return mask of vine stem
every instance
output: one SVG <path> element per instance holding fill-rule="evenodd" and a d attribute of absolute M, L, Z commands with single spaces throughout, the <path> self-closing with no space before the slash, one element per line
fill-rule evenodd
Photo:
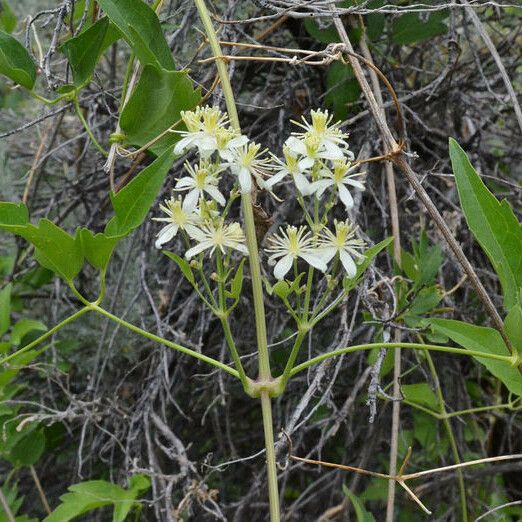
<path fill-rule="evenodd" d="M 252 195 L 248 193 L 242 193 L 241 196 L 247 246 L 249 253 L 249 263 L 251 275 L 257 343 L 259 372 L 258 382 L 268 384 L 272 383 L 266 328 L 266 321 L 260 265 L 253 210 Z M 231 124 L 236 131 L 241 132 L 240 124 L 235 100 L 226 65 L 216 33 L 206 5 L 205 0 L 194 0 L 215 60 Z M 271 409 L 271 398 L 268 391 L 261 391 L 260 397 L 261 403 L 267 462 L 267 475 L 269 495 L 270 515 L 271 522 L 280 522 L 279 503 L 279 497 L 274 447 L 273 424 Z"/>
<path fill-rule="evenodd" d="M 136 326 L 112 314 L 106 310 L 95 304 L 91 304 L 88 308 L 108 318 L 135 333 L 137 333 L 151 340 L 185 354 L 193 357 L 209 364 L 228 373 L 233 376 L 239 378 L 239 372 L 235 369 L 217 360 L 173 342 L 151 333 Z"/>
<path fill-rule="evenodd" d="M 334 350 L 315 357 L 293 368 L 290 374 L 290 378 L 304 370 L 327 359 L 338 356 L 359 351 L 371 350 L 376 348 L 393 349 L 403 348 L 424 351 L 436 351 L 463 355 L 486 359 L 496 360 L 504 362 L 511 366 L 515 366 L 516 362 L 513 356 L 505 356 L 460 348 L 446 346 L 415 343 L 397 342 L 391 343 L 373 343 L 350 346 Z"/>

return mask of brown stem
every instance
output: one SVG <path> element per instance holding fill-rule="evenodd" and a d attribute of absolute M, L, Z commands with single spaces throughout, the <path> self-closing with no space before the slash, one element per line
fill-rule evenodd
<path fill-rule="evenodd" d="M 357 59 L 349 53 L 348 59 L 363 92 L 368 102 L 370 111 L 378 127 L 385 145 L 386 153 L 393 153 L 391 157 L 393 162 L 403 173 L 439 229 L 462 268 L 467 275 L 478 296 L 483 303 L 495 326 L 502 336 L 507 346 L 511 350 L 511 344 L 504 331 L 502 319 L 469 261 L 449 229 L 444 220 L 410 166 L 406 155 L 392 135 L 386 120 Z M 334 23 L 342 42 L 350 53 L 354 53 L 350 40 L 336 9 L 335 5 L 331 4 L 332 14 Z"/>

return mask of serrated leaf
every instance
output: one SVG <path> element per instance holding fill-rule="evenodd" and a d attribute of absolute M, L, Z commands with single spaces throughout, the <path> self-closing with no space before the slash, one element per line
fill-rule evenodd
<path fill-rule="evenodd" d="M 7 332 L 10 326 L 11 300 L 11 296 L 12 284 L 7 284 L 0 292 L 0 337 Z"/>
<path fill-rule="evenodd" d="M 126 136 L 127 141 L 131 144 L 140 147 L 145 145 L 154 139 L 180 119 L 180 112 L 184 110 L 192 110 L 201 100 L 200 90 L 194 90 L 192 83 L 185 72 L 162 69 L 152 65 L 147 65 L 144 69 L 137 85 L 131 97 L 123 109 L 120 119 L 120 125 Z M 179 140 L 179 135 L 175 133 L 169 133 L 148 148 L 154 154 L 159 155 L 172 146 Z"/>
<path fill-rule="evenodd" d="M 43 522 L 66 522 L 83 514 L 104 506 L 114 505 L 113 518 L 113 522 L 123 522 L 138 497 L 150 487 L 150 480 L 143 475 L 141 480 L 135 480 L 131 483 L 131 487 L 126 490 L 115 484 L 102 480 L 93 480 L 69 486 L 69 492 L 60 497 L 61 503 L 50 515 L 45 518 Z"/>
<path fill-rule="evenodd" d="M 102 233 L 92 234 L 94 233 L 85 228 L 77 229 L 77 240 L 81 244 L 81 248 L 84 256 L 92 266 L 100 270 L 105 270 L 110 260 L 113 251 L 115 247 L 121 239 L 121 236 L 108 236 Z"/>
<path fill-rule="evenodd" d="M 450 138 L 449 145 L 450 156 L 459 194 L 460 201 L 469 227 L 474 236 L 488 257 L 498 276 L 501 284 L 504 298 L 504 308 L 509 311 L 516 303 L 521 304 L 520 297 L 520 290 L 522 286 L 522 225 L 518 221 L 506 200 L 499 202 L 487 188 L 471 164 L 466 154 L 456 141 Z"/>
<path fill-rule="evenodd" d="M 29 54 L 22 44 L 12 36 L 0 30 L 0 73 L 6 76 L 18 84 L 30 90 L 32 89 L 35 83 L 37 75 L 36 67 Z"/>
<path fill-rule="evenodd" d="M 171 51 L 163 34 L 159 20 L 153 9 L 142 0 L 98 0 L 98 3 L 110 19 L 118 28 L 127 42 L 132 48 L 142 65 L 153 64 L 173 71 L 175 67 Z"/>
<path fill-rule="evenodd" d="M 405 398 L 410 402 L 424 406 L 434 411 L 439 411 L 439 401 L 435 393 L 427 383 L 417 383 L 415 384 L 411 384 L 401 385 L 401 391 Z"/>
<path fill-rule="evenodd" d="M 350 500 L 353 506 L 355 513 L 357 522 L 375 522 L 375 517 L 368 511 L 367 511 L 362 500 L 360 499 L 353 493 L 343 484 L 343 492 Z"/>
<path fill-rule="evenodd" d="M 127 234 L 142 224 L 148 213 L 150 208 L 154 202 L 166 176 L 173 162 L 173 157 L 172 153 L 169 149 L 143 170 L 129 183 L 116 194 L 111 193 L 111 200 L 115 212 L 115 216 L 106 226 L 105 233 L 109 236 L 122 236 Z"/>
<path fill-rule="evenodd" d="M 442 22 L 448 15 L 447 11 L 442 10 L 433 12 L 425 17 L 425 13 L 407 13 L 400 16 L 394 20 L 392 28 L 392 41 L 397 44 L 407 45 L 414 44 L 439 35 L 444 34 L 448 31 L 448 27 Z"/>
<path fill-rule="evenodd" d="M 168 251 L 163 251 L 164 254 L 176 263 L 182 272 L 185 278 L 195 287 L 196 283 L 192 269 L 188 261 L 187 261 L 176 254 Z"/>
<path fill-rule="evenodd" d="M 17 19 L 10 6 L 8 0 L 0 0 L 0 28 L 8 33 L 12 33 L 16 27 L 17 23 Z"/>
<path fill-rule="evenodd" d="M 104 50 L 111 45 L 121 37 L 120 31 L 110 22 L 108 17 L 103 17 L 87 29 L 78 35 L 68 40 L 62 45 L 60 49 L 66 56 L 73 72 L 74 84 L 78 87 L 82 86 L 90 80 L 94 72 L 97 63 Z"/>
<path fill-rule="evenodd" d="M 454 320 L 438 319 L 431 319 L 430 324 L 435 331 L 446 335 L 455 342 L 466 349 L 497 355 L 509 356 L 510 353 L 498 331 L 491 328 L 477 326 Z M 506 362 L 473 357 L 482 364 L 510 390 L 514 394 L 522 396 L 522 375 L 518 369 Z"/>

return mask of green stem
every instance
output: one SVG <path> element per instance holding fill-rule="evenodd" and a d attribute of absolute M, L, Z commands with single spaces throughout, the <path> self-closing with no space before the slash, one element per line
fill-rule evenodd
<path fill-rule="evenodd" d="M 364 350 L 371 350 L 375 348 L 380 348 L 391 349 L 400 348 L 415 349 L 425 351 L 429 350 L 463 355 L 486 359 L 502 361 L 512 365 L 513 361 L 512 356 L 507 356 L 485 353 L 477 351 L 444 346 L 415 343 L 401 343 L 371 343 L 342 348 L 317 356 L 295 367 L 291 372 L 290 377 L 312 366 L 330 358 L 346 354 Z"/>
<path fill-rule="evenodd" d="M 124 327 L 149 339 L 190 356 L 198 359 L 226 372 L 239 379 L 239 375 L 238 371 L 221 362 L 178 344 L 165 339 L 140 328 L 114 315 L 97 305 L 93 304 L 90 309 L 110 319 Z"/>
<path fill-rule="evenodd" d="M 264 430 L 266 452 L 267 470 L 267 476 L 270 504 L 270 520 L 273 522 L 280 522 L 279 492 L 277 478 L 277 471 L 275 457 L 275 450 L 273 432 L 272 426 L 273 426 L 271 400 L 268 392 L 264 391 L 260 395 L 261 401 Z"/>
<path fill-rule="evenodd" d="M 298 354 L 303 341 L 306 335 L 306 331 L 300 329 L 296 338 L 289 357 L 281 378 L 282 382 L 282 386 L 285 387 L 291 375 L 291 372 L 293 368 Z"/>
<path fill-rule="evenodd" d="M 230 352 L 232 358 L 235 366 L 238 372 L 238 376 L 241 381 L 243 385 L 247 386 L 249 382 L 243 367 L 235 342 L 231 333 L 230 327 L 227 319 L 221 319 L 221 323 Z"/>
<path fill-rule="evenodd" d="M 7 356 L 0 360 L 0 365 L 5 363 L 22 354 L 30 350 L 39 344 L 44 341 L 56 332 L 68 324 L 72 322 L 83 315 L 90 310 L 90 306 L 85 306 L 85 307 L 76 312 L 49 330 L 32 342 L 25 346 L 19 350 Z"/>
<path fill-rule="evenodd" d="M 84 117 L 81 108 L 79 104 L 78 98 L 76 95 L 73 100 L 74 106 L 77 114 L 81 122 L 89 137 L 93 144 L 104 157 L 108 157 L 109 153 L 105 150 L 97 140 L 94 135 L 90 127 Z"/>
<path fill-rule="evenodd" d="M 219 309 L 220 319 L 225 336 L 225 338 L 240 379 L 244 386 L 248 385 L 247 377 L 243 368 L 238 351 L 229 326 L 226 306 L 225 289 L 225 273 L 223 265 L 222 253 L 218 250 L 216 253 L 216 264 L 218 275 L 218 287 Z"/>
<path fill-rule="evenodd" d="M 436 385 L 435 388 L 439 404 L 439 413 L 443 416 L 442 419 L 451 447 L 455 464 L 460 464 L 461 462 L 457 445 L 451 424 L 447 416 L 444 400 L 437 372 L 434 364 L 429 352 L 426 352 L 426 357 L 431 373 Z M 459 493 L 463 522 L 467 522 L 468 516 L 466 493 L 463 470 L 459 467 L 456 471 L 459 489 Z"/>
<path fill-rule="evenodd" d="M 242 193 L 241 195 L 247 247 L 249 252 L 249 262 L 252 285 L 259 366 L 259 381 L 268 383 L 272 382 L 266 328 L 266 319 L 259 257 L 253 212 L 252 195 L 248 193 Z M 194 0 L 206 33 L 216 64 L 231 124 L 237 132 L 241 131 L 236 105 L 232 88 L 217 36 L 204 0 Z M 271 411 L 271 399 L 267 391 L 263 391 L 261 395 L 267 464 L 267 471 L 271 522 L 279 522 L 279 500 L 273 438 L 273 425 Z"/>
<path fill-rule="evenodd" d="M 308 321 L 309 315 L 309 311 L 312 285 L 314 272 L 314 267 L 310 264 L 308 271 L 307 279 L 307 283 L 303 308 L 303 312 L 302 316 L 304 321 Z"/>

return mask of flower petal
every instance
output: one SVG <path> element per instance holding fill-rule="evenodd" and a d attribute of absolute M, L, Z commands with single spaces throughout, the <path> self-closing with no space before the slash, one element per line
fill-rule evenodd
<path fill-rule="evenodd" d="M 250 193 L 252 188 L 252 184 L 251 177 L 249 170 L 246 168 L 241 168 L 238 175 L 238 178 L 242 193 Z"/>
<path fill-rule="evenodd" d="M 194 188 L 188 193 L 183 202 L 182 208 L 185 212 L 189 212 L 194 210 L 197 206 L 199 199 L 200 193 L 200 189 Z"/>
<path fill-rule="evenodd" d="M 356 266 L 352 258 L 349 253 L 342 249 L 340 252 L 340 258 L 343 265 L 346 271 L 347 275 L 351 278 L 355 277 L 357 270 Z"/>
<path fill-rule="evenodd" d="M 162 245 L 170 241 L 177 234 L 179 227 L 176 223 L 171 223 L 161 229 L 157 236 L 157 240 L 155 242 L 155 248 L 160 249 Z"/>
<path fill-rule="evenodd" d="M 208 193 L 211 197 L 213 199 L 219 204 L 223 206 L 227 203 L 224 197 L 220 191 L 215 187 L 210 185 L 206 185 L 203 190 Z"/>
<path fill-rule="evenodd" d="M 316 268 L 323 272 L 327 271 L 327 266 L 325 261 L 321 258 L 318 250 L 318 254 L 307 253 L 305 252 L 300 252 L 298 255 L 311 265 Z"/>
<path fill-rule="evenodd" d="M 344 205 L 347 210 L 351 209 L 354 205 L 354 202 L 352 197 L 350 193 L 346 187 L 341 183 L 337 185 L 339 193 L 339 196 Z"/>
<path fill-rule="evenodd" d="M 213 243 L 209 241 L 205 241 L 198 244 L 191 248 L 185 253 L 185 257 L 187 260 L 209 248 L 213 247 Z"/>
<path fill-rule="evenodd" d="M 322 247 L 320 250 L 320 254 L 319 254 L 321 258 L 326 263 L 328 263 L 336 254 L 338 250 L 337 248 L 332 246 L 333 247 Z"/>
<path fill-rule="evenodd" d="M 278 280 L 282 280 L 291 268 L 293 263 L 293 259 L 291 255 L 286 255 L 280 259 L 275 266 L 274 271 L 274 275 Z"/>

